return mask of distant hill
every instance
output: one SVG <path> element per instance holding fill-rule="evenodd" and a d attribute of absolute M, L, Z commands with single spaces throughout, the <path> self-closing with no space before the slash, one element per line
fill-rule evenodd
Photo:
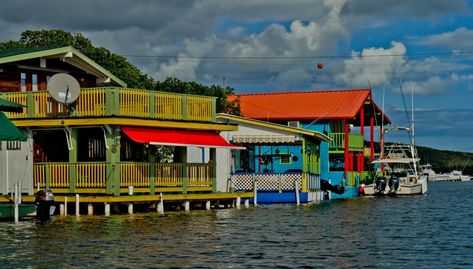
<path fill-rule="evenodd" d="M 417 150 L 418 154 L 421 159 L 421 164 L 425 164 L 427 163 L 431 164 L 434 171 L 438 173 L 446 172 L 450 172 L 452 170 L 463 170 L 463 174 L 469 175 L 473 175 L 473 153 L 459 152 L 454 151 L 440 150 L 427 147 L 417 146 Z"/>

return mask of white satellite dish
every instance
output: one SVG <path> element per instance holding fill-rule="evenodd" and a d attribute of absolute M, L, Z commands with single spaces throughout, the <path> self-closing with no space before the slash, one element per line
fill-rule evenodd
<path fill-rule="evenodd" d="M 78 99 L 80 92 L 80 86 L 78 81 L 72 76 L 68 74 L 63 73 L 59 73 L 52 76 L 49 80 L 47 84 L 47 89 L 53 99 L 62 104 L 68 104 L 72 103 Z"/>

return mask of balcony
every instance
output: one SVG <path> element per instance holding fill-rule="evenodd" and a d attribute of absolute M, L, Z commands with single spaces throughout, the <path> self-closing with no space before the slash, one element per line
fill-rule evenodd
<path fill-rule="evenodd" d="M 215 122 L 216 98 L 214 97 L 189 95 L 134 89 L 118 88 L 108 87 L 106 88 L 83 88 L 78 99 L 74 104 L 69 106 L 58 103 L 51 97 L 47 91 L 29 92 L 19 92 L 1 93 L 0 97 L 26 106 L 22 113 L 8 113 L 9 119 L 46 119 L 62 117 L 76 118 L 97 117 L 110 117 L 114 116 L 147 119 L 205 122 L 203 123 Z"/>
<path fill-rule="evenodd" d="M 344 151 L 345 145 L 345 134 L 343 133 L 330 133 L 329 136 L 332 140 L 329 143 L 329 151 L 332 152 L 338 152 L 342 153 Z M 364 147 L 364 143 L 362 135 L 358 134 L 349 134 L 349 150 L 352 151 L 362 151 Z"/>
<path fill-rule="evenodd" d="M 137 162 L 120 162 L 118 168 L 105 162 L 80 162 L 76 163 L 60 162 L 48 162 L 44 163 L 35 163 L 33 170 L 34 189 L 41 189 L 50 188 L 55 193 L 64 193 L 105 194 L 111 192 L 115 185 L 119 185 L 119 192 L 124 193 L 128 192 L 128 187 L 133 185 L 135 193 L 155 193 L 159 192 L 168 193 L 207 192 L 212 192 L 213 188 L 215 184 L 215 180 L 212 175 L 213 169 L 212 164 L 192 163 L 185 164 L 179 163 L 159 163 Z M 118 182 L 113 182 L 114 178 L 113 173 L 119 173 L 118 178 Z"/>

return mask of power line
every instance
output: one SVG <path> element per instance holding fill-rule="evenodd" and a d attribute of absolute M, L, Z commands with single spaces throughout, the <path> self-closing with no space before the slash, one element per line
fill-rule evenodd
<path fill-rule="evenodd" d="M 324 59 L 346 59 L 355 57 L 362 58 L 392 57 L 416 57 L 441 56 L 473 54 L 473 51 L 459 51 L 457 52 L 447 52 L 425 53 L 418 53 L 396 54 L 387 54 L 365 55 L 358 54 L 354 55 L 336 55 L 314 56 L 198 56 L 166 55 L 149 55 L 131 54 L 127 54 L 121 55 L 125 57 L 146 58 L 161 58 L 184 59 L 259 59 Z"/>

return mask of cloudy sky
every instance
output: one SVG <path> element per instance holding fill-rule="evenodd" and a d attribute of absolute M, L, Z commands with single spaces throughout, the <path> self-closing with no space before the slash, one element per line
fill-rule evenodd
<path fill-rule="evenodd" d="M 234 87 L 237 93 L 372 88 L 375 101 L 382 106 L 395 125 L 408 125 L 400 88 L 404 93 L 408 109 L 411 109 L 411 92 L 414 100 L 417 144 L 434 148 L 473 152 L 473 0 L 427 0 L 411 1 L 389 0 L 246 0 L 176 0 L 172 1 L 142 0 L 42 0 L 3 0 L 0 10 L 0 41 L 17 40 L 23 30 L 60 29 L 75 33 L 81 33 L 92 41 L 95 46 L 104 47 L 126 58 L 157 81 L 171 76 L 208 85 L 215 84 Z M 322 69 L 316 68 L 319 63 L 324 64 Z"/>

